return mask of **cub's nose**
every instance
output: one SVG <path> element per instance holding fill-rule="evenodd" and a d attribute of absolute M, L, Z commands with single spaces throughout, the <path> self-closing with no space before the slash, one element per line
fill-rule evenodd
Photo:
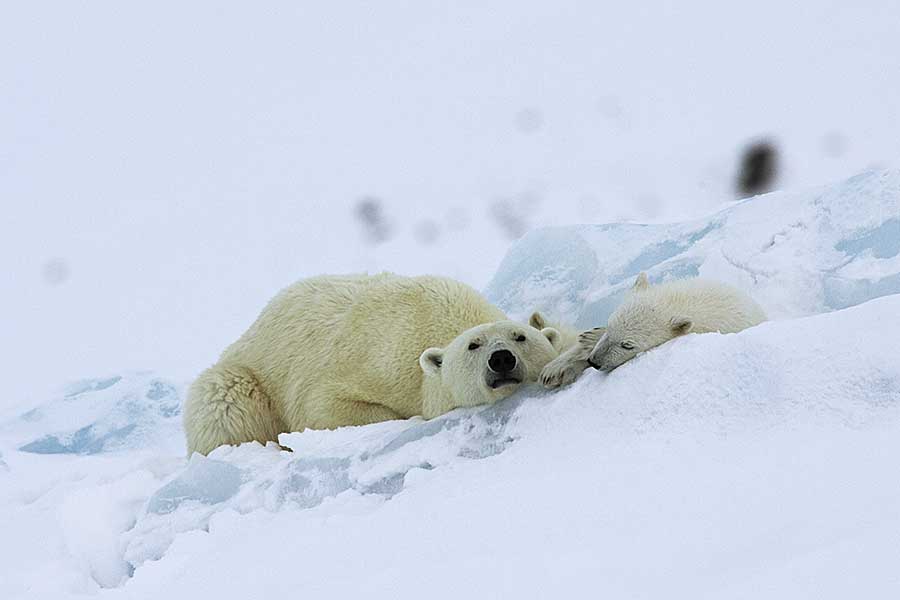
<path fill-rule="evenodd" d="M 498 373 L 505 373 L 511 371 L 516 367 L 517 361 L 515 355 L 508 350 L 502 349 L 504 350 L 498 350 L 492 353 L 489 358 L 488 364 L 491 370 Z"/>

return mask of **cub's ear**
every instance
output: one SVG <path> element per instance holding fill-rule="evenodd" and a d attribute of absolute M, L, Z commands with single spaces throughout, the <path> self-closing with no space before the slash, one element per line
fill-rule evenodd
<path fill-rule="evenodd" d="M 677 316 L 670 319 L 670 324 L 673 334 L 676 336 L 687 334 L 691 331 L 693 324 L 690 318 L 682 316 Z"/>
<path fill-rule="evenodd" d="M 632 288 L 633 291 L 642 291 L 648 289 L 650 285 L 646 272 L 641 272 L 637 277 L 635 282 Z"/>
<path fill-rule="evenodd" d="M 444 349 L 432 347 L 425 350 L 419 357 L 419 363 L 422 370 L 426 375 L 439 375 L 442 366 Z"/>
<path fill-rule="evenodd" d="M 557 329 L 550 327 L 546 327 L 541 329 L 541 334 L 544 335 L 551 344 L 557 351 L 561 351 L 562 336 Z"/>
<path fill-rule="evenodd" d="M 540 312 L 536 311 L 531 315 L 529 321 L 529 325 L 534 328 L 540 330 L 544 329 L 546 326 L 546 320 Z"/>

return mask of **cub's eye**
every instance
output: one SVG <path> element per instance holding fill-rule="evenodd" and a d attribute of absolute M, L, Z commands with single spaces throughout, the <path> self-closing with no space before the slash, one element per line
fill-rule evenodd
<path fill-rule="evenodd" d="M 476 343 L 477 342 L 473 342 L 469 344 L 468 349 L 469 350 L 475 350 L 480 347 L 480 344 Z"/>
<path fill-rule="evenodd" d="M 621 348 L 628 350 L 632 350 L 636 347 L 635 346 L 632 342 L 626 341 L 620 343 Z"/>
<path fill-rule="evenodd" d="M 515 339 L 516 342 L 522 342 L 526 341 L 526 337 L 525 336 L 520 334 Z"/>

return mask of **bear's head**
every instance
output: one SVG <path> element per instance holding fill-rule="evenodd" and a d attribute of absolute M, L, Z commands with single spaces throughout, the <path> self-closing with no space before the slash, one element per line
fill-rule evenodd
<path fill-rule="evenodd" d="M 652 294 L 650 285 L 645 273 L 640 273 L 629 295 L 619 307 L 610 315 L 606 331 L 597 342 L 588 359 L 589 364 L 598 370 L 611 371 L 641 353 L 691 331 L 693 323 L 688 317 L 666 314 Z"/>
<path fill-rule="evenodd" d="M 444 348 L 429 348 L 420 355 L 419 363 L 425 375 L 423 416 L 430 418 L 459 407 L 493 403 L 510 395 L 525 383 L 535 382 L 544 366 L 559 355 L 561 339 L 558 331 L 550 326 L 541 329 L 511 321 L 499 321 L 476 326 L 462 333 Z M 530 321 L 535 324 L 544 323 L 537 312 Z"/>

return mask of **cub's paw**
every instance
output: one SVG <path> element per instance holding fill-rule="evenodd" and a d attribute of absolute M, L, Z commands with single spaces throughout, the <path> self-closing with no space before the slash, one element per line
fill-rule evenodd
<path fill-rule="evenodd" d="M 542 371 L 540 377 L 540 381 L 544 387 L 551 389 L 569 385 L 575 381 L 578 377 L 589 365 L 586 360 L 574 360 L 568 357 L 561 356 L 547 364 Z"/>

